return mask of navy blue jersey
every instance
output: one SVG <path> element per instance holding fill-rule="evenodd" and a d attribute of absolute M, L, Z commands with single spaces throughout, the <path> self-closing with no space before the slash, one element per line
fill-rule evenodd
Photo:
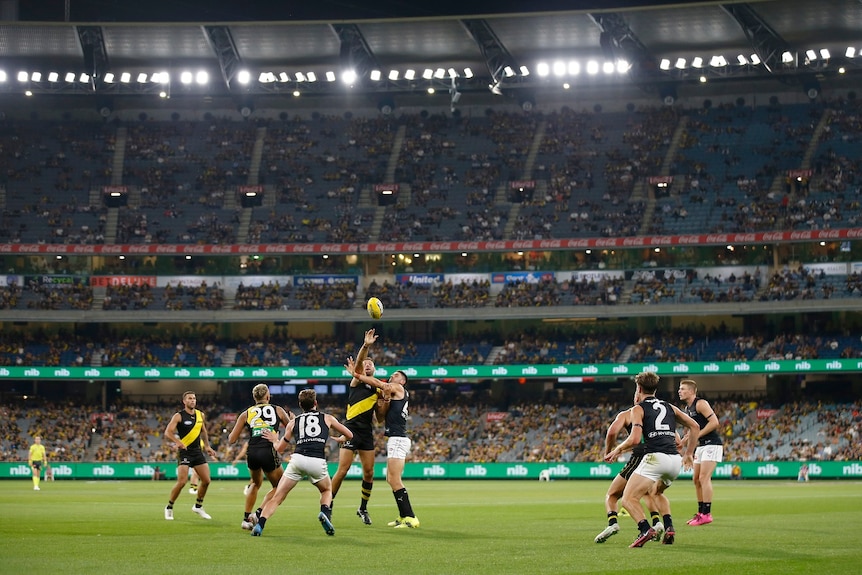
<path fill-rule="evenodd" d="M 678 449 L 676 445 L 676 419 L 673 406 L 666 402 L 653 397 L 649 397 L 639 404 L 643 410 L 643 436 L 645 440 L 645 453 L 657 453 L 678 454 Z"/>
<path fill-rule="evenodd" d="M 405 389 L 403 399 L 391 399 L 389 408 L 386 414 L 385 425 L 385 436 L 390 437 L 407 437 L 408 393 Z"/>
<path fill-rule="evenodd" d="M 695 397 L 694 401 L 684 409 L 685 413 L 697 422 L 699 429 L 703 429 L 708 424 L 708 418 L 697 412 L 697 403 L 702 399 Z M 717 429 L 699 438 L 698 445 L 722 445 L 723 443 Z"/>
<path fill-rule="evenodd" d="M 326 424 L 325 413 L 315 411 L 313 412 L 306 412 L 297 416 L 294 421 L 293 436 L 296 444 L 295 453 L 311 457 L 325 459 L 325 449 L 329 436 L 329 429 Z"/>

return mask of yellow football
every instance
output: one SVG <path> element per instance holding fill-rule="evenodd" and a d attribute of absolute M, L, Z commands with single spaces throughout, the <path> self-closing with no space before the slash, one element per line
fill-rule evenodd
<path fill-rule="evenodd" d="M 366 309 L 369 315 L 372 319 L 380 319 L 382 315 L 384 307 L 380 299 L 373 297 L 367 301 Z"/>

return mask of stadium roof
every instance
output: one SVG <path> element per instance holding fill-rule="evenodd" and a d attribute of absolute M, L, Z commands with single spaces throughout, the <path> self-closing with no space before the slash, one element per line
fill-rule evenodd
<path fill-rule="evenodd" d="M 820 83 L 862 74 L 862 3 L 858 0 L 754 0 L 749 2 L 701 3 L 610 9 L 398 19 L 285 22 L 129 22 L 4 22 L 0 27 L 0 68 L 6 76 L 0 91 L 65 94 L 94 93 L 114 96 L 162 93 L 169 97 L 204 93 L 216 96 L 301 93 L 309 94 L 351 90 L 381 95 L 425 91 L 432 88 L 455 94 L 473 91 L 498 93 L 535 90 L 567 82 L 574 86 L 627 82 L 669 97 L 684 83 L 772 78 L 781 83 L 819 90 Z M 358 77 L 347 85 L 340 80 L 347 69 L 355 71 Z M 209 84 L 197 84 L 199 71 L 207 72 Z"/>

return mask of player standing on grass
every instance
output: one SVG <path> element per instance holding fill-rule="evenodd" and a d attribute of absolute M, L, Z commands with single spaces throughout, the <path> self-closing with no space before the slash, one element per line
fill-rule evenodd
<path fill-rule="evenodd" d="M 211 480 L 209 467 L 204 451 L 213 458 L 217 454 L 210 444 L 202 412 L 196 409 L 196 396 L 194 391 L 185 391 L 182 397 L 183 409 L 172 416 L 165 430 L 164 437 L 178 449 L 177 481 L 171 491 L 169 501 L 164 511 L 165 520 L 173 520 L 173 506 L 187 482 L 190 468 L 195 470 L 199 478 L 196 503 L 191 510 L 208 521 L 212 517 L 203 509 L 203 501 Z"/>
<path fill-rule="evenodd" d="M 632 430 L 628 438 L 605 457 L 605 461 L 612 462 L 618 458 L 620 453 L 632 448 L 644 438 L 645 450 L 643 459 L 627 482 L 621 501 L 623 506 L 638 526 L 639 535 L 629 547 L 640 547 L 658 535 L 657 530 L 651 527 L 641 507 L 640 500 L 649 493 L 655 498 L 663 517 L 664 537 L 662 544 L 673 544 L 675 535 L 669 502 L 663 494 L 678 476 L 682 466 L 689 468 L 693 465 L 692 457 L 696 444 L 696 436 L 690 434 L 681 457 L 677 445 L 676 423 L 680 423 L 691 430 L 697 429 L 697 423 L 674 405 L 656 398 L 655 394 L 659 383 L 659 376 L 653 372 L 641 372 L 635 378 L 642 401 L 632 408 L 631 420 Z"/>
<path fill-rule="evenodd" d="M 719 421 L 708 401 L 702 398 L 697 397 L 697 383 L 689 378 L 680 382 L 678 391 L 679 399 L 685 403 L 684 409 L 687 415 L 696 421 L 700 430 L 694 432 L 698 439 L 698 446 L 695 452 L 694 458 L 693 481 L 695 486 L 698 504 L 698 511 L 686 524 L 696 526 L 712 523 L 711 507 L 713 495 L 712 475 L 718 463 L 723 460 L 723 444 L 719 431 Z"/>
<path fill-rule="evenodd" d="M 409 395 L 405 387 L 408 380 L 407 375 L 399 369 L 393 373 L 386 382 L 360 372 L 354 372 L 354 377 L 367 384 L 382 388 L 386 386 L 387 392 L 378 397 L 378 415 L 385 420 L 385 434 L 387 438 L 387 458 L 386 479 L 392 490 L 400 516 L 387 525 L 397 528 L 418 528 L 420 524 L 415 515 L 402 479 L 406 459 L 411 447 L 411 441 L 407 435 L 407 424 Z M 348 362 L 348 370 L 356 367 Z"/>
<path fill-rule="evenodd" d="M 645 445 L 642 441 L 632 448 L 631 457 L 617 476 L 615 476 L 606 494 L 605 501 L 608 522 L 608 526 L 593 539 L 597 543 L 603 543 L 619 532 L 620 528 L 618 522 L 618 502 L 623 493 L 627 482 L 644 457 Z M 614 420 L 607 430 L 602 458 L 611 452 L 616 442 L 618 434 L 624 429 L 631 434 L 631 414 L 633 407 L 618 413 Z M 651 519 L 654 529 L 663 531 L 658 507 L 651 496 L 647 495 Z M 636 389 L 634 396 L 634 404 L 637 405 L 643 398 Z"/>
<path fill-rule="evenodd" d="M 244 429 L 248 428 L 250 436 L 245 450 L 248 469 L 251 477 L 251 487 L 245 495 L 244 517 L 241 524 L 242 529 L 251 530 L 258 517 L 254 512 L 254 506 L 265 475 L 272 487 L 265 495 L 262 506 L 271 498 L 283 474 L 282 463 L 278 453 L 274 450 L 272 444 L 264 435 L 264 431 L 278 432 L 282 425 L 286 426 L 293 417 L 284 408 L 270 404 L 271 395 L 267 384 L 260 383 L 253 388 L 252 395 L 256 403 L 239 414 L 228 439 L 230 444 L 236 443 Z"/>
<path fill-rule="evenodd" d="M 306 476 L 320 490 L 320 509 L 318 519 L 327 535 L 332 536 L 335 532 L 331 520 L 332 485 L 325 456 L 325 448 L 330 435 L 330 427 L 343 435 L 331 438 L 341 443 L 353 437 L 352 432 L 330 415 L 319 411 L 315 391 L 311 389 L 305 389 L 299 393 L 299 403 L 303 412 L 288 423 L 285 429 L 285 435 L 280 441 L 276 433 L 268 430 L 263 433 L 263 437 L 276 444 L 274 448 L 277 453 L 283 453 L 289 445 L 291 437 L 295 438 L 296 447 L 281 480 L 278 484 L 274 494 L 264 505 L 257 524 L 252 528 L 252 536 L 261 536 L 266 524 L 293 488 Z"/>
<path fill-rule="evenodd" d="M 33 490 L 40 491 L 40 478 L 41 468 L 47 465 L 46 447 L 41 442 L 41 437 L 37 435 L 34 438 L 34 443 L 30 446 L 28 460 L 32 473 Z"/>
<path fill-rule="evenodd" d="M 360 505 L 356 513 L 366 525 L 372 524 L 367 509 L 367 505 L 373 486 L 374 472 L 375 444 L 373 434 L 373 419 L 378 397 L 378 388 L 386 385 L 381 382 L 377 384 L 363 383 L 354 376 L 350 383 L 345 425 L 353 434 L 353 438 L 343 443 L 339 451 L 339 461 L 337 470 L 332 479 L 333 499 L 337 494 L 341 485 L 349 470 L 357 453 L 361 462 L 363 476 L 362 480 Z M 373 376 L 376 368 L 372 360 L 367 358 L 368 352 L 378 337 L 373 328 L 365 332 L 363 343 L 354 362 L 353 358 L 348 358 L 349 373 L 353 373 L 352 365 L 360 366 L 366 375 Z"/>

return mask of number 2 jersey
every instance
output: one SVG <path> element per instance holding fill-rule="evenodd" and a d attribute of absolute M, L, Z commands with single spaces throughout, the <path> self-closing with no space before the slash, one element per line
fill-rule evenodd
<path fill-rule="evenodd" d="M 645 453 L 660 453 L 675 454 L 679 453 L 676 443 L 676 419 L 673 407 L 666 402 L 653 397 L 649 397 L 639 404 L 643 410 L 643 436 L 645 443 Z"/>

